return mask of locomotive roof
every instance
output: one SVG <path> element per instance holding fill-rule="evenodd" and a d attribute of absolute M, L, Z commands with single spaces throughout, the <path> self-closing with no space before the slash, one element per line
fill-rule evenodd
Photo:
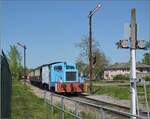
<path fill-rule="evenodd" d="M 33 70 L 30 71 L 30 73 L 36 70 L 40 70 L 42 67 L 49 66 L 54 64 L 63 63 L 67 63 L 65 62 L 54 62 L 52 63 L 44 64 L 40 66 L 38 66 L 38 67 L 33 69 Z"/>
<path fill-rule="evenodd" d="M 32 70 L 36 70 L 46 66 L 48 66 L 59 63 L 65 63 L 63 62 L 54 62 L 52 63 L 44 64 L 40 66 L 39 66 L 36 68 Z"/>

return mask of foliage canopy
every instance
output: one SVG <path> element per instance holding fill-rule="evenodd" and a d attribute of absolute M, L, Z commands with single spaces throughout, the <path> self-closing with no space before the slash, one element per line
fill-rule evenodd
<path fill-rule="evenodd" d="M 18 79 L 21 77 L 23 70 L 23 66 L 22 68 L 21 61 L 22 59 L 20 54 L 16 46 L 15 45 L 11 45 L 10 47 L 10 51 L 8 53 L 8 60 L 11 72 L 13 80 L 14 79 Z"/>
<path fill-rule="evenodd" d="M 96 79 L 101 79 L 103 77 L 103 73 L 105 68 L 108 64 L 108 60 L 106 58 L 105 54 L 100 50 L 100 46 L 98 42 L 93 39 L 92 42 L 92 52 L 94 64 L 93 62 L 93 78 Z M 88 65 L 89 53 L 88 55 L 89 50 L 88 37 L 84 37 L 80 40 L 82 41 L 78 43 L 77 42 L 76 47 L 80 49 L 80 53 L 79 57 L 76 62 L 77 66 L 77 67 L 79 70 L 81 72 L 86 75 L 88 75 Z"/>
<path fill-rule="evenodd" d="M 142 58 L 142 63 L 149 65 L 150 65 L 150 52 L 146 52 L 148 53 L 145 53 L 143 59 Z M 146 47 L 147 47 L 149 51 L 150 49 L 150 41 L 146 43 Z"/>

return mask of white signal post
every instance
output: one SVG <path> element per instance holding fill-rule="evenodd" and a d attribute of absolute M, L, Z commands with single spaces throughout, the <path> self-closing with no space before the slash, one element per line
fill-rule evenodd
<path fill-rule="evenodd" d="M 131 102 L 132 100 L 131 105 L 131 111 L 133 115 L 136 115 L 136 100 L 137 96 L 136 87 L 136 50 L 135 49 L 131 49 L 131 95 L 132 93 Z M 133 117 L 133 119 L 136 119 L 136 117 Z"/>
<path fill-rule="evenodd" d="M 130 24 L 131 30 L 131 36 L 130 40 L 131 44 L 130 51 L 131 49 L 131 81 L 130 79 L 131 85 L 131 94 L 132 92 L 131 101 L 131 111 L 133 115 L 136 115 L 136 100 L 137 96 L 136 85 L 136 80 L 137 82 L 136 77 L 136 50 L 137 44 L 136 46 L 137 42 L 137 31 L 136 16 L 136 9 L 132 9 L 131 12 L 131 26 Z M 136 119 L 136 117 L 133 117 L 133 119 Z"/>
<path fill-rule="evenodd" d="M 127 42 L 128 40 L 121 40 L 115 44 L 119 45 L 118 46 L 118 48 L 122 48 L 126 49 L 130 48 L 130 58 L 131 62 L 130 73 L 131 71 L 130 75 L 132 76 L 130 76 L 131 80 L 130 78 L 131 92 L 131 111 L 132 115 L 136 115 L 137 113 L 136 114 L 137 106 L 137 102 L 136 97 L 137 99 L 136 83 L 137 82 L 136 75 L 136 49 L 144 49 L 142 50 L 146 49 L 146 48 L 145 44 L 143 40 L 139 41 L 137 41 L 137 31 L 136 16 L 136 10 L 135 8 L 131 10 L 131 17 L 130 32 L 131 34 L 129 39 L 130 39 L 130 47 L 128 47 L 128 43 Z M 131 117 L 132 119 L 136 119 L 136 117 Z"/>

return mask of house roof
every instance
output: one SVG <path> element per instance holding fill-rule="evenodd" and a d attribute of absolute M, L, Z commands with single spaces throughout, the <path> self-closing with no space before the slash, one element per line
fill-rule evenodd
<path fill-rule="evenodd" d="M 106 68 L 106 70 L 110 70 L 121 69 L 130 69 L 130 64 L 128 63 L 117 63 L 115 64 L 110 66 Z M 139 68 L 145 68 L 148 69 L 146 68 L 150 69 L 150 65 L 139 63 L 137 63 L 136 66 L 137 70 Z"/>

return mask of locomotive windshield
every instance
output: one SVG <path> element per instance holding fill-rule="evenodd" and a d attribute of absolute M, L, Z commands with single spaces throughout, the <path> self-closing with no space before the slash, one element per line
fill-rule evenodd
<path fill-rule="evenodd" d="M 66 81 L 75 81 L 76 79 L 76 72 L 66 72 Z"/>
<path fill-rule="evenodd" d="M 66 66 L 66 69 L 75 69 L 75 67 L 73 66 L 68 66 L 70 65 Z"/>

